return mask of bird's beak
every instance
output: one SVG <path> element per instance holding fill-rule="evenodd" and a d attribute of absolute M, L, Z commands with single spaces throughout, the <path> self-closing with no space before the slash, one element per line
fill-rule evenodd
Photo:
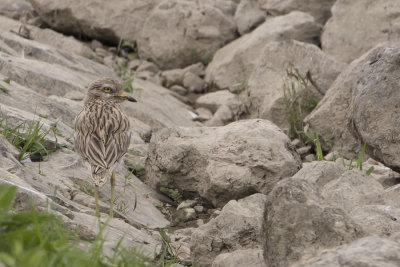
<path fill-rule="evenodd" d="M 132 97 L 127 95 L 123 93 L 119 94 L 118 97 L 120 97 L 124 100 L 127 100 L 131 102 L 137 102 L 137 100 Z"/>

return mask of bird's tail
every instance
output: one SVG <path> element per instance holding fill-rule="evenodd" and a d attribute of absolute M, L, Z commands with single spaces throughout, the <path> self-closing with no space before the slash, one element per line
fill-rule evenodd
<path fill-rule="evenodd" d="M 93 181 L 96 186 L 100 186 L 106 183 L 108 177 L 110 177 L 111 173 L 109 169 L 102 168 L 98 166 L 92 165 L 91 166 L 91 172 Z"/>

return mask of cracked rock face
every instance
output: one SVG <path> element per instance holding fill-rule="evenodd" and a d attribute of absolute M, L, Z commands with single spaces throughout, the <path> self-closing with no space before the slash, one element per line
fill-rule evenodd
<path fill-rule="evenodd" d="M 301 165 L 298 155 L 291 146 L 288 137 L 274 124 L 266 120 L 243 120 L 220 127 L 210 127 L 192 128 L 186 127 L 166 128 L 153 135 L 150 144 L 149 156 L 146 163 L 147 176 L 145 181 L 155 187 L 173 185 L 182 192 L 184 196 L 200 196 L 219 208 L 232 199 L 238 199 L 252 194 L 256 192 L 268 193 L 279 180 L 292 175 L 298 171 Z"/>
<path fill-rule="evenodd" d="M 234 22 L 233 17 L 236 6 L 232 1 L 220 0 L 186 1 L 184 0 L 168 0 L 162 2 L 152 10 L 145 22 L 142 31 L 138 40 L 139 54 L 142 59 L 150 59 L 163 69 L 167 69 L 183 67 L 201 61 L 208 61 L 213 55 L 215 51 L 236 37 L 236 26 Z"/>
<path fill-rule="evenodd" d="M 252 249 L 261 248 L 262 244 L 262 219 L 266 196 L 262 194 L 255 194 L 237 201 L 233 200 L 227 203 L 221 211 L 220 215 L 214 219 L 212 219 L 206 224 L 199 227 L 193 232 L 191 240 L 191 255 L 193 262 L 200 263 L 200 266 L 209 266 L 219 254 L 231 252 L 240 249 Z M 217 261 L 225 261 L 221 259 Z"/>

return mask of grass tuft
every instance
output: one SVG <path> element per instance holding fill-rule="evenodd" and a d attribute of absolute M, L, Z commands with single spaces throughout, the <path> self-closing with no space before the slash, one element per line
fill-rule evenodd
<path fill-rule="evenodd" d="M 19 161 L 22 161 L 29 158 L 33 155 L 47 155 L 52 151 L 46 148 L 43 143 L 45 138 L 51 130 L 50 128 L 47 132 L 42 131 L 43 123 L 40 122 L 40 120 L 30 122 L 27 126 L 26 121 L 14 127 L 12 127 L 7 123 L 7 119 L 0 119 L 0 133 L 5 136 L 8 141 L 13 145 L 20 150 Z"/>
<path fill-rule="evenodd" d="M 81 248 L 81 244 L 85 242 L 74 232 L 63 224 L 60 218 L 54 215 L 45 213 L 40 213 L 32 207 L 32 210 L 19 212 L 11 209 L 14 199 L 17 187 L 3 184 L 0 188 L 0 261 L 7 266 L 14 267 L 24 266 L 35 267 L 60 266 L 60 267 L 75 266 L 81 267 L 88 266 L 96 267 L 117 266 L 126 267 L 130 266 L 135 267 L 147 267 L 154 266 L 149 259 L 136 249 L 121 248 L 121 239 L 118 244 L 112 257 L 108 257 L 103 254 L 103 248 L 104 240 L 102 236 L 105 226 L 102 226 L 99 233 L 92 244 L 87 249 Z"/>

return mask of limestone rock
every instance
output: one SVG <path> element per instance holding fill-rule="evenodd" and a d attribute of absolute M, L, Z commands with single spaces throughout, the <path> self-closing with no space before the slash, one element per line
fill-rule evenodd
<path fill-rule="evenodd" d="M 264 22 L 266 16 L 266 12 L 262 10 L 257 0 L 249 0 L 247 1 L 241 1 L 237 7 L 234 18 L 236 24 L 238 29 L 239 34 L 242 35 L 249 32 L 263 22 Z"/>
<path fill-rule="evenodd" d="M 202 93 L 204 90 L 205 84 L 203 80 L 199 77 L 191 72 L 186 72 L 183 77 L 182 83 L 184 87 L 188 89 L 189 92 L 194 93 Z"/>
<path fill-rule="evenodd" d="M 146 81 L 139 79 L 135 79 L 132 84 L 135 89 L 132 94 L 138 102 L 133 104 L 129 103 L 124 103 L 126 110 L 129 115 L 138 119 L 149 126 L 154 130 L 164 127 L 183 126 L 196 126 L 197 124 L 193 122 L 190 114 L 191 108 L 178 100 L 173 96 L 173 92 L 161 86 L 148 81 Z"/>
<path fill-rule="evenodd" d="M 232 200 L 226 204 L 222 210 L 220 215 L 214 219 L 212 219 L 206 224 L 199 227 L 193 232 L 191 242 L 191 255 L 193 262 L 199 263 L 202 266 L 209 266 L 218 254 L 245 248 L 249 249 L 254 248 L 261 248 L 262 241 L 261 236 L 262 217 L 266 196 L 262 194 L 254 194 L 238 201 Z"/>
<path fill-rule="evenodd" d="M 205 81 L 219 89 L 228 89 L 231 91 L 240 91 L 244 81 L 247 81 L 257 62 L 266 44 L 271 41 L 275 41 L 293 39 L 301 41 L 315 43 L 315 39 L 319 34 L 321 27 L 314 21 L 313 17 L 307 14 L 296 11 L 284 16 L 275 17 L 266 21 L 249 34 L 243 36 L 220 49 L 214 55 L 213 59 L 206 69 L 206 76 Z"/>
<path fill-rule="evenodd" d="M 212 118 L 207 121 L 206 121 L 205 125 L 208 126 L 212 127 L 223 126 L 233 121 L 234 121 L 234 115 L 232 111 L 228 105 L 221 105 L 216 111 Z"/>
<path fill-rule="evenodd" d="M 212 267 L 226 267 L 241 266 L 262 267 L 266 267 L 264 262 L 262 249 L 240 249 L 230 253 L 226 253 L 220 254 L 216 257 L 211 266 Z"/>
<path fill-rule="evenodd" d="M 196 99 L 195 103 L 196 107 L 201 107 L 209 109 L 211 112 L 215 113 L 220 106 L 225 105 L 229 105 L 237 101 L 237 96 L 231 93 L 227 90 L 220 90 L 222 91 L 218 91 L 205 94 Z"/>
<path fill-rule="evenodd" d="M 323 187 L 320 194 L 327 200 L 332 202 L 338 207 L 346 211 L 347 211 L 350 215 L 355 208 L 375 204 L 384 204 L 384 190 L 382 185 L 372 177 L 358 170 L 353 170 L 345 172 L 336 179 L 332 180 Z"/>
<path fill-rule="evenodd" d="M 363 231 L 361 227 L 353 221 L 345 211 L 334 206 L 334 202 L 325 201 L 318 191 L 317 187 L 314 183 L 301 179 L 288 178 L 278 183 L 268 196 L 264 216 L 264 254 L 265 262 L 270 266 L 287 266 L 303 257 L 314 254 L 318 249 L 335 247 L 355 240 L 363 235 Z"/>
<path fill-rule="evenodd" d="M 353 92 L 352 121 L 356 134 L 362 142 L 367 144 L 368 150 L 368 154 L 375 159 L 396 171 L 400 170 L 399 148 L 400 144 L 399 135 L 400 137 L 400 121 L 397 115 L 398 113 L 400 94 L 398 90 L 398 82 L 397 73 L 399 69 L 398 64 L 398 60 L 400 60 L 400 46 L 377 49 L 369 54 L 361 68 L 357 84 Z"/>
<path fill-rule="evenodd" d="M 140 0 L 133 3 L 131 1 L 121 0 L 110 2 L 106 2 L 99 4 L 98 0 L 93 0 L 82 2 L 78 0 L 72 0 L 60 3 L 49 0 L 29 0 L 35 10 L 45 22 L 53 28 L 64 33 L 88 36 L 95 39 L 111 42 L 118 44 L 120 39 L 131 40 L 133 41 L 137 39 L 151 10 L 161 1 L 159 0 Z"/>
<path fill-rule="evenodd" d="M 385 267 L 397 266 L 400 261 L 400 244 L 389 239 L 375 236 L 370 236 L 368 237 L 362 238 L 351 243 L 340 247 L 321 251 L 317 256 L 303 262 L 291 265 L 295 267 L 314 267 L 333 266 L 331 267 L 348 266 L 354 267 L 358 266 Z"/>
<path fill-rule="evenodd" d="M 297 172 L 300 167 L 299 157 L 290 145 L 290 140 L 280 129 L 270 122 L 265 120 L 245 120 L 236 122 L 223 127 L 199 127 L 193 128 L 185 127 L 166 128 L 153 134 L 150 144 L 149 156 L 146 165 L 147 174 L 146 179 L 147 183 L 154 187 L 162 185 L 166 176 L 185 196 L 198 195 L 210 201 L 213 205 L 221 207 L 230 200 L 247 196 L 255 192 L 268 193 L 276 182 Z"/>
<path fill-rule="evenodd" d="M 271 42 L 266 45 L 264 50 L 259 54 L 259 60 L 248 81 L 246 92 L 246 104 L 252 118 L 256 117 L 271 120 L 283 129 L 287 129 L 289 125 L 290 112 L 287 107 L 296 96 L 298 102 L 300 102 L 306 115 L 323 96 L 333 82 L 345 66 L 341 63 L 336 62 L 333 58 L 327 55 L 314 45 L 292 40 L 291 41 L 275 42 Z M 287 72 L 290 72 L 297 77 L 290 76 Z M 296 79 L 304 79 L 303 83 Z M 295 88 L 291 87 L 293 82 Z M 297 92 L 290 91 L 293 89 Z"/>
<path fill-rule="evenodd" d="M 209 109 L 203 108 L 198 108 L 197 107 L 196 112 L 198 115 L 199 116 L 195 119 L 201 122 L 206 121 L 212 118 L 213 114 L 212 113 Z"/>
<path fill-rule="evenodd" d="M 43 29 L 32 25 L 28 25 L 30 33 L 30 38 L 38 42 L 52 46 L 53 50 L 55 48 L 64 50 L 70 53 L 68 55 L 74 54 L 83 56 L 89 58 L 94 54 L 89 47 L 81 42 L 80 42 L 73 37 L 68 37 L 50 29 Z M 0 17 L 0 28 L 5 32 L 17 32 L 21 24 L 19 21 L 14 20 L 1 16 Z M 43 49 L 42 53 L 45 53 L 48 48 L 47 49 Z M 5 38 L 5 37 L 2 32 L 2 37 Z M 25 41 L 24 44 L 29 43 Z"/>
<path fill-rule="evenodd" d="M 307 164 L 303 164 L 303 168 L 292 177 L 294 179 L 304 179 L 317 185 L 320 191 L 326 184 L 333 180 L 337 179 L 347 170 L 342 164 L 342 163 L 326 161 L 315 161 Z"/>
<path fill-rule="evenodd" d="M 161 75 L 162 76 L 164 80 L 163 85 L 168 88 L 172 87 L 174 85 L 182 85 L 183 77 L 185 70 L 183 69 L 171 69 L 169 70 L 163 71 Z"/>
<path fill-rule="evenodd" d="M 318 23 L 324 24 L 331 16 L 331 8 L 333 4 L 334 4 L 336 0 L 284 0 L 285 1 L 279 0 L 260 0 L 261 4 L 263 8 L 271 15 L 276 16 L 283 15 L 295 10 L 304 12 L 309 14 L 313 16 Z"/>
<path fill-rule="evenodd" d="M 7 17 L 16 19 L 20 18 L 23 13 L 26 12 L 32 12 L 33 10 L 32 6 L 28 1 L 24 0 L 2 0 L 0 4 L 0 15 L 3 16 L 7 16 Z"/>
<path fill-rule="evenodd" d="M 351 1 L 343 0 L 339 0 L 332 6 L 332 16 L 326 24 L 321 38 L 322 50 L 332 55 L 340 61 L 348 63 L 359 57 L 378 44 L 384 41 L 398 40 L 400 36 L 400 14 L 400 2 L 396 0 L 357 0 Z"/>
<path fill-rule="evenodd" d="M 169 89 L 174 92 L 182 96 L 184 96 L 188 94 L 188 90 L 185 88 L 179 85 L 174 85 L 169 88 Z"/>
<path fill-rule="evenodd" d="M 150 59 L 163 69 L 174 68 L 181 68 L 194 63 L 207 60 L 213 56 L 214 52 L 228 42 L 235 38 L 236 25 L 233 21 L 233 11 L 235 7 L 234 3 L 230 1 L 220 0 L 188 1 L 182 0 L 166 0 L 157 5 L 152 12 L 148 15 L 138 40 L 139 56 L 143 59 Z"/>
<path fill-rule="evenodd" d="M 354 135 L 354 131 L 351 126 L 352 122 L 352 116 L 351 112 L 354 92 L 356 91 L 359 74 L 364 66 L 366 66 L 386 50 L 391 45 L 384 44 L 376 47 L 358 59 L 353 61 L 347 68 L 346 67 L 333 83 L 322 100 L 318 104 L 316 108 L 305 118 L 305 122 L 309 125 L 311 131 L 319 134 L 322 146 L 326 150 L 338 151 L 343 155 L 347 157 L 355 157 L 361 149 L 360 142 Z M 375 106 L 371 104 L 371 108 Z"/>

